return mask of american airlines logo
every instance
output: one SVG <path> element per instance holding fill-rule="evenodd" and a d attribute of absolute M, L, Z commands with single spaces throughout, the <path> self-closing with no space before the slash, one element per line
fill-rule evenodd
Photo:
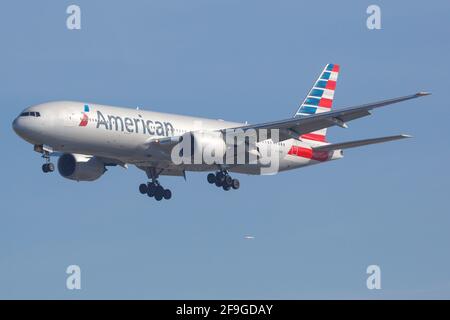
<path fill-rule="evenodd" d="M 153 135 L 160 136 L 172 136 L 174 131 L 173 125 L 169 122 L 165 122 L 149 120 L 144 119 L 140 114 L 138 118 L 123 117 L 112 115 L 103 115 L 101 111 L 97 111 L 97 123 L 96 128 L 98 129 L 102 127 L 107 130 L 111 130 L 132 133 L 137 133 Z M 87 117 L 85 113 L 83 115 Z"/>
<path fill-rule="evenodd" d="M 80 122 L 79 126 L 84 127 L 86 127 L 88 124 L 89 118 L 87 114 L 90 110 L 89 106 L 87 105 L 85 105 L 84 108 L 84 112 L 82 114 L 82 118 Z"/>

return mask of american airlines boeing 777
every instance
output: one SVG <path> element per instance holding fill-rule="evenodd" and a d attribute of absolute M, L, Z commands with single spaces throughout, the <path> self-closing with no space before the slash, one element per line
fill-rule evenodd
<path fill-rule="evenodd" d="M 150 182 L 139 185 L 139 191 L 159 201 L 172 198 L 172 192 L 161 185 L 158 179 L 162 176 L 180 176 L 186 178 L 186 171 L 208 172 L 207 181 L 225 190 L 240 189 L 240 180 L 231 177 L 230 172 L 257 175 L 289 170 L 342 158 L 344 149 L 407 138 L 409 135 L 398 135 L 339 143 L 328 143 L 326 135 L 327 128 L 333 126 L 347 128 L 347 122 L 370 115 L 374 109 L 430 94 L 424 92 L 362 105 L 331 110 L 339 71 L 339 64 L 327 64 L 297 111 L 292 118 L 254 125 L 140 110 L 108 106 L 91 103 L 64 101 L 45 103 L 27 108 L 13 122 L 13 129 L 23 139 L 33 145 L 35 151 L 41 153 L 45 161 L 41 169 L 46 173 L 55 171 L 55 167 L 50 160 L 52 156 L 58 156 L 57 170 L 65 178 L 77 181 L 95 181 L 106 172 L 106 167 L 134 165 L 145 172 Z M 189 152 L 189 160 L 198 151 L 210 148 L 215 161 L 175 161 L 174 156 L 184 158 Z M 226 139 L 226 135 L 255 133 L 255 140 L 252 144 L 249 139 Z M 275 158 L 277 164 L 275 170 L 264 171 Z M 189 141 L 189 148 L 179 147 Z M 230 154 L 233 161 L 224 161 Z M 243 155 L 244 161 L 236 161 Z"/>

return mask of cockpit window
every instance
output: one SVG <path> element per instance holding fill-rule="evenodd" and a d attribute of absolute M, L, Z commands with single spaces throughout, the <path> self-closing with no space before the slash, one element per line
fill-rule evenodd
<path fill-rule="evenodd" d="M 39 112 L 24 112 L 19 116 L 24 117 L 28 117 L 30 116 L 35 117 L 39 117 L 41 116 Z"/>

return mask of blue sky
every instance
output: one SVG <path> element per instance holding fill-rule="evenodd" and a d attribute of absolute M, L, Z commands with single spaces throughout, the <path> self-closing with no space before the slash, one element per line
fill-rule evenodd
<path fill-rule="evenodd" d="M 450 298 L 449 213 L 448 203 L 450 150 L 448 145 L 450 108 L 447 101 L 450 4 L 446 1 L 419 2 L 401 1 L 326 1 L 305 3 L 298 1 L 85 1 L 12 1 L 2 4 L 0 23 L 0 103 L 2 110 L 0 133 L 3 148 L 0 223 L 0 298 L 83 299 L 104 298 L 147 299 L 256 298 L 285 299 L 318 298 Z M 340 63 L 341 72 L 334 103 L 337 108 L 413 93 L 425 89 L 434 95 L 375 111 L 374 116 L 350 123 L 350 129 L 329 129 L 329 140 L 334 142 L 401 133 L 413 134 L 414 139 L 346 151 L 344 160 L 267 177 L 240 176 L 241 190 L 226 193 L 208 185 L 205 174 L 189 174 L 187 183 L 178 178 L 164 178 L 162 182 L 174 191 L 174 200 L 158 203 L 139 194 L 137 186 L 146 180 L 143 171 L 113 168 L 96 183 L 76 183 L 55 175 L 42 175 L 40 157 L 10 129 L 13 118 L 27 106 L 54 100 L 78 100 L 238 121 L 261 122 L 291 117 L 325 63 Z M 382 30 L 369 31 L 366 27 L 366 8 L 374 2 L 382 8 Z M 82 269 L 82 291 L 67 291 L 65 269 L 74 263 Z M 75 2 L 82 9 L 82 30 L 66 30 L 66 7 Z M 366 289 L 366 268 L 373 263 L 381 266 L 382 290 Z M 257 237 L 251 241 L 243 239 L 248 234 Z"/>

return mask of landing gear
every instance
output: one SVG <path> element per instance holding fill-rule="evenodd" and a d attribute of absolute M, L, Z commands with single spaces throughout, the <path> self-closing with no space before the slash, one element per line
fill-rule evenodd
<path fill-rule="evenodd" d="M 46 159 L 45 160 L 45 164 L 42 165 L 42 171 L 45 173 L 50 173 L 55 171 L 55 167 L 53 163 L 50 162 L 50 154 L 48 151 L 44 150 L 42 150 L 42 158 Z"/>
<path fill-rule="evenodd" d="M 158 181 L 153 181 L 155 182 L 149 182 L 147 185 L 143 184 L 140 185 L 139 190 L 142 194 L 147 194 L 147 196 L 151 198 L 154 197 L 156 201 L 161 201 L 162 199 L 169 200 L 172 198 L 172 194 L 171 190 L 167 189 L 165 189 L 160 185 Z"/>
<path fill-rule="evenodd" d="M 223 190 L 228 191 L 232 189 L 236 190 L 240 188 L 240 183 L 238 179 L 234 179 L 229 175 L 227 171 L 222 170 L 215 173 L 216 174 L 211 173 L 207 175 L 207 180 L 210 184 L 214 184 L 218 187 L 222 187 Z"/>
<path fill-rule="evenodd" d="M 151 198 L 155 198 L 156 201 L 160 201 L 164 199 L 169 201 L 172 197 L 172 191 L 168 189 L 164 189 L 159 182 L 157 178 L 159 177 L 160 172 L 158 173 L 152 168 L 148 170 L 146 170 L 147 174 L 152 181 L 147 183 L 148 184 L 141 184 L 139 187 L 139 191 L 141 194 L 145 194 L 149 197 Z"/>

